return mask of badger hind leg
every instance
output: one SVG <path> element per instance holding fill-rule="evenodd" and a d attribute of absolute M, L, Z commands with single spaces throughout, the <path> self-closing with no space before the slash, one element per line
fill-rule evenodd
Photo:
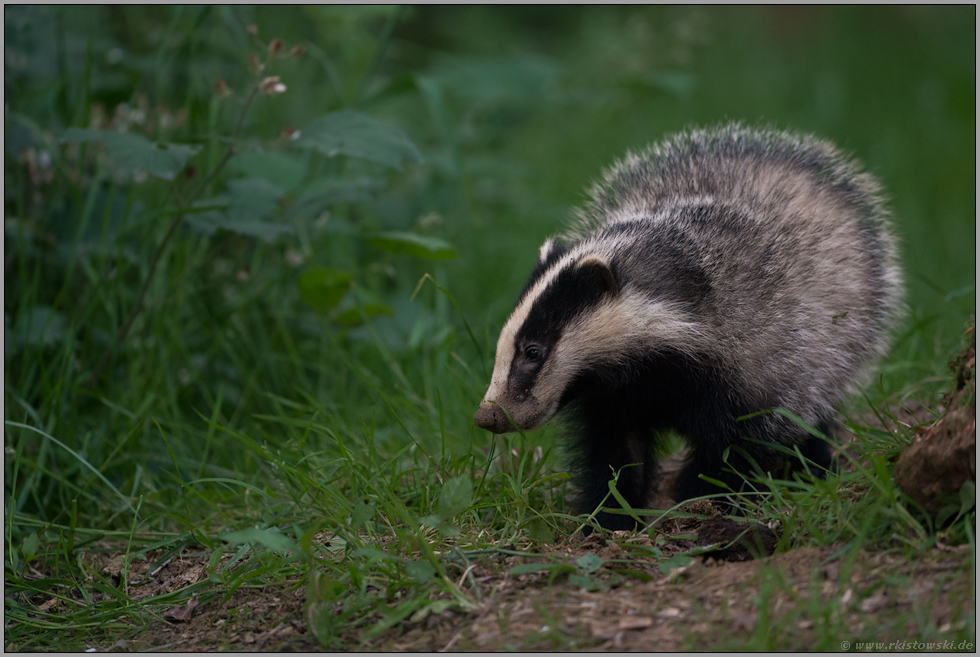
<path fill-rule="evenodd" d="M 621 504 L 610 494 L 609 483 L 618 474 L 616 490 L 634 510 L 646 508 L 647 500 L 657 474 L 657 463 L 651 443 L 653 437 L 647 422 L 626 412 L 620 407 L 610 407 L 600 403 L 580 406 L 578 414 L 577 430 L 571 436 L 572 470 L 573 482 L 580 491 L 577 503 L 579 513 L 590 514 L 601 505 L 610 508 L 620 508 Z M 630 515 L 601 512 L 594 516 L 602 528 L 610 530 L 633 530 L 637 524 Z M 592 530 L 586 526 L 585 534 Z"/>
<path fill-rule="evenodd" d="M 756 480 L 757 475 L 769 474 L 776 478 L 790 478 L 793 472 L 808 472 L 821 479 L 835 467 L 830 439 L 834 435 L 832 420 L 822 420 L 816 427 L 827 439 L 811 435 L 801 428 L 781 421 L 767 425 L 762 418 L 757 422 L 729 431 L 718 427 L 714 436 L 729 436 L 722 440 L 694 440 L 689 458 L 678 476 L 673 499 L 680 501 L 722 493 L 763 493 L 769 490 L 765 484 Z M 798 458 L 769 447 L 765 443 L 777 443 L 777 435 L 781 444 L 797 444 L 805 463 Z M 723 496 L 710 498 L 712 502 L 726 510 L 731 510 L 731 502 Z M 747 431 L 760 437 L 757 441 L 746 441 L 730 436 L 743 434 Z"/>
<path fill-rule="evenodd" d="M 752 480 L 755 473 L 760 469 L 765 472 L 774 461 L 773 452 L 761 446 L 747 444 L 741 440 L 726 454 L 721 447 L 693 445 L 687 461 L 678 476 L 675 485 L 674 500 L 683 501 L 711 495 L 739 493 L 761 492 L 765 490 L 764 486 Z M 725 496 L 719 497 L 709 497 L 712 503 L 726 511 L 731 510 L 731 503 Z M 721 482 L 721 486 L 714 482 Z"/>
<path fill-rule="evenodd" d="M 804 465 L 797 459 L 792 460 L 792 470 L 799 471 L 808 471 L 820 478 L 824 478 L 827 472 L 837 472 L 837 464 L 833 454 L 833 443 L 836 433 L 836 421 L 827 419 L 817 424 L 816 429 L 822 433 L 825 438 L 809 435 L 800 446 L 800 453 L 809 462 Z"/>
<path fill-rule="evenodd" d="M 825 420 L 817 425 L 817 430 L 825 436 L 825 439 L 814 436 L 808 437 L 806 442 L 799 448 L 804 457 L 816 464 L 818 469 L 813 473 L 822 477 L 828 472 L 837 472 L 837 460 L 834 456 L 833 444 L 836 433 L 837 423 L 833 420 Z"/>
<path fill-rule="evenodd" d="M 834 453 L 834 445 L 837 423 L 832 419 L 823 419 L 816 423 L 815 427 L 823 436 L 816 436 L 798 427 L 794 427 L 797 435 L 795 443 L 797 447 L 793 452 L 798 450 L 799 454 L 782 454 L 782 463 L 774 463 L 771 471 L 773 478 L 791 479 L 795 474 L 808 475 L 821 479 L 825 479 L 828 472 L 837 472 L 837 465 Z"/>

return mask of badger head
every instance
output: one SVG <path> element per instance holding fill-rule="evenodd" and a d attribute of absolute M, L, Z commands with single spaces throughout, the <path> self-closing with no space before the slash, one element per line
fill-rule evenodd
<path fill-rule="evenodd" d="M 494 369 L 490 385 L 474 418 L 475 425 L 496 433 L 531 429 L 541 426 L 558 412 L 569 385 L 583 369 L 596 363 L 598 344 L 608 345 L 609 319 L 600 309 L 610 309 L 622 291 L 611 266 L 601 255 L 569 250 L 550 239 L 541 248 L 538 264 L 511 315 L 502 330 L 498 341 Z"/>

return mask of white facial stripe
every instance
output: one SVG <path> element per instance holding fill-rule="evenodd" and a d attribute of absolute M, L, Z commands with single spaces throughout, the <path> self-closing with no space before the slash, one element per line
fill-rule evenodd
<path fill-rule="evenodd" d="M 639 352 L 649 352 L 665 345 L 686 350 L 694 356 L 704 334 L 700 325 L 689 318 L 686 313 L 671 303 L 654 301 L 635 290 L 628 289 L 592 311 L 584 314 L 564 332 L 555 349 L 542 371 L 535 386 L 535 395 L 545 407 L 556 409 L 562 395 L 574 377 L 589 367 L 602 363 L 628 362 Z"/>
<path fill-rule="evenodd" d="M 550 254 L 554 247 L 554 239 L 549 237 L 542 245 L 539 250 L 539 263 L 545 262 Z"/>

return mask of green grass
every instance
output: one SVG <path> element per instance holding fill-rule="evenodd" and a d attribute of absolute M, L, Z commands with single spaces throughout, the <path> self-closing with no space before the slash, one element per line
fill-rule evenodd
<path fill-rule="evenodd" d="M 534 261 L 537 246 L 566 220 L 586 185 L 617 157 L 687 125 L 738 119 L 815 132 L 854 152 L 885 184 L 902 241 L 910 311 L 880 376 L 849 409 L 857 436 L 852 461 L 839 477 L 779 485 L 750 515 L 783 525 L 782 548 L 839 545 L 844 565 L 862 549 L 893 552 L 913 563 L 941 543 L 974 545 L 975 509 L 953 503 L 940 522 L 913 506 L 893 484 L 894 460 L 911 433 L 871 428 L 859 418 L 918 400 L 931 408 L 951 385 L 946 364 L 975 308 L 975 8 L 485 8 L 15 7 L 5 11 L 5 229 L 4 550 L 6 643 L 20 650 L 106 648 L 164 622 L 161 614 L 197 596 L 203 606 L 248 590 L 305 590 L 309 636 L 326 649 L 374 649 L 430 615 L 475 610 L 491 592 L 475 582 L 470 565 L 506 571 L 494 559 L 563 541 L 587 520 L 570 515 L 568 482 L 553 427 L 496 439 L 472 426 L 473 413 L 489 379 L 497 332 Z M 205 580 L 136 599 L 128 585 L 178 555 L 207 564 Z M 316 141 L 315 120 L 342 110 L 355 111 L 368 143 L 358 152 Z M 846 627 L 839 612 L 813 597 L 793 608 L 814 621 L 819 646 L 832 647 Z M 940 633 L 917 607 L 904 616 L 913 637 L 976 636 L 973 624 Z M 775 620 L 729 647 L 780 649 Z M 68 128 L 123 128 L 148 140 L 119 145 L 103 132 L 69 140 Z M 574 648 L 552 622 L 526 645 Z M 259 83 L 272 74 L 288 87 L 281 95 L 262 94 Z M 123 555 L 118 575 L 101 570 L 106 555 Z M 593 575 L 558 559 L 561 578 Z M 773 574 L 759 590 L 775 593 L 787 587 Z M 270 39 L 286 42 L 270 60 Z"/>

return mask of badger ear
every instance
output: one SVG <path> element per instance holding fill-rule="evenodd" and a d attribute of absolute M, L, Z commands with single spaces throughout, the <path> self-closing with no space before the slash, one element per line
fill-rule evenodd
<path fill-rule="evenodd" d="M 579 261 L 578 266 L 579 271 L 606 293 L 618 294 L 619 290 L 619 285 L 610 266 L 603 260 L 596 256 L 588 256 Z"/>
<path fill-rule="evenodd" d="M 538 263 L 543 265 L 559 257 L 567 252 L 567 247 L 560 241 L 555 236 L 546 240 L 540 248 L 539 253 Z"/>

